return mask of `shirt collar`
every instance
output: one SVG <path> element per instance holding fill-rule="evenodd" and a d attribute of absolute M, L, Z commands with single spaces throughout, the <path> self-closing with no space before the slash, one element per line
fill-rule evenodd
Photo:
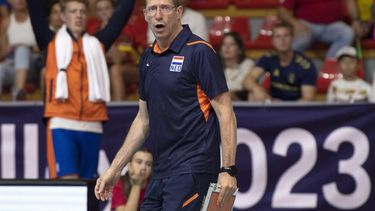
<path fill-rule="evenodd" d="M 188 25 L 181 25 L 184 27 L 171 44 L 169 48 L 163 52 L 161 53 L 163 53 L 169 50 L 173 51 L 175 53 L 179 53 L 184 45 L 185 45 L 187 41 L 192 34 L 192 33 Z M 152 49 L 153 53 L 160 54 L 160 49 L 156 41 L 157 40 L 155 40 L 152 46 Z"/>
<path fill-rule="evenodd" d="M 77 41 L 77 38 L 74 36 L 72 31 L 67 27 L 66 28 L 66 29 L 68 33 L 74 41 Z M 83 35 L 87 32 L 83 31 L 81 34 L 81 37 L 83 37 Z"/>

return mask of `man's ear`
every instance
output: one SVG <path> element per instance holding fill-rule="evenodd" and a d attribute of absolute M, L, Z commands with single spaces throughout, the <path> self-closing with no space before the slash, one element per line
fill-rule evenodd
<path fill-rule="evenodd" d="M 149 21 L 148 20 L 148 17 L 145 9 L 144 8 L 143 12 L 145 20 L 148 24 Z"/>
<path fill-rule="evenodd" d="M 181 19 L 184 11 L 184 7 L 180 5 L 180 6 L 177 7 L 176 10 L 177 13 L 180 19 Z"/>

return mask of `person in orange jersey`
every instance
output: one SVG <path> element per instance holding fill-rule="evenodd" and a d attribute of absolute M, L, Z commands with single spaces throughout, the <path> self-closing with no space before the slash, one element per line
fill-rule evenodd
<path fill-rule="evenodd" d="M 131 14 L 135 0 L 118 0 L 116 11 L 105 28 L 99 31 L 92 36 L 85 32 L 88 3 L 84 0 L 61 0 L 63 26 L 55 33 L 50 30 L 43 5 L 47 5 L 47 0 L 28 0 L 31 20 L 39 47 L 46 52 L 45 92 L 45 111 L 44 116 L 49 120 L 48 127 L 47 145 L 50 174 L 52 178 L 57 177 L 66 179 L 87 178 L 95 178 L 97 174 L 100 138 L 103 131 L 102 122 L 108 119 L 106 108 L 106 104 L 110 99 L 110 89 L 108 71 L 104 55 L 120 33 Z"/>

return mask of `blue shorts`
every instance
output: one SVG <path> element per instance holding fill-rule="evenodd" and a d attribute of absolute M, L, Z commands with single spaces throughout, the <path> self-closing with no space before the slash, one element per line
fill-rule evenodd
<path fill-rule="evenodd" d="M 197 173 L 195 174 L 187 174 L 172 176 L 167 178 L 159 179 L 152 179 L 147 188 L 144 199 L 141 206 L 141 211 L 188 211 L 194 211 L 201 210 L 203 200 L 208 190 L 210 182 L 217 182 L 218 174 L 201 174 Z"/>
<path fill-rule="evenodd" d="M 98 163 L 100 142 L 101 134 L 97 133 L 89 132 L 76 131 L 63 129 L 52 129 L 52 133 L 53 147 L 55 155 L 57 175 L 59 177 L 67 175 L 76 174 L 81 178 L 95 178 L 97 175 L 97 169 Z"/>

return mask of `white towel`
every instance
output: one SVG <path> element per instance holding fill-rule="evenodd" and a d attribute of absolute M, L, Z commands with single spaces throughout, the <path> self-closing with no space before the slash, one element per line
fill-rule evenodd
<path fill-rule="evenodd" d="M 110 100 L 110 85 L 108 72 L 108 68 L 106 63 L 105 56 L 99 41 L 96 37 L 88 35 L 86 32 L 83 36 L 83 49 L 87 66 L 87 70 L 89 87 L 89 101 L 94 102 L 102 101 L 109 102 Z M 68 33 L 65 24 L 57 33 L 55 44 L 56 50 L 56 56 L 58 71 L 57 79 L 56 84 L 56 89 L 55 98 L 63 101 L 68 99 L 68 87 L 66 71 L 71 61 L 72 56 L 73 52 L 73 43 L 72 39 Z"/>

